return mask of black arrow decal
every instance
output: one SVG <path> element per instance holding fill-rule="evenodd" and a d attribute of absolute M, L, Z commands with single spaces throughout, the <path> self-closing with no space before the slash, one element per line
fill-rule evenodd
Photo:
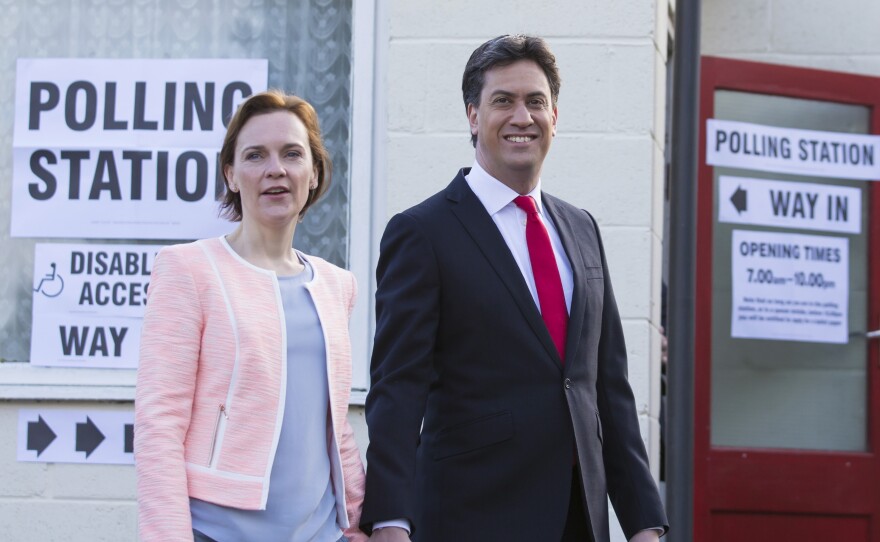
<path fill-rule="evenodd" d="M 739 214 L 747 210 L 747 192 L 739 186 L 733 194 L 730 199 L 732 203 L 737 210 Z"/>
<path fill-rule="evenodd" d="M 56 435 L 42 417 L 38 415 L 38 422 L 28 422 L 27 445 L 27 449 L 37 451 L 38 458 L 42 452 L 55 440 Z"/>
<path fill-rule="evenodd" d="M 86 459 L 106 438 L 87 415 L 87 423 L 76 423 L 76 452 L 86 452 Z"/>
<path fill-rule="evenodd" d="M 133 424 L 124 424 L 124 453 L 133 453 L 133 435 L 134 437 L 133 428 Z"/>

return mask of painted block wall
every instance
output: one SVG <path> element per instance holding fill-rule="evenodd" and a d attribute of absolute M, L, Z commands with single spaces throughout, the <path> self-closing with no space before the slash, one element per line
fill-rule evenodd
<path fill-rule="evenodd" d="M 877 23 L 880 19 L 880 3 L 873 0 L 840 0 L 833 2 L 821 0 L 742 0 L 735 2 L 720 0 L 703 0 L 702 6 L 701 54 L 796 66 L 880 76 L 880 35 L 877 31 Z"/>

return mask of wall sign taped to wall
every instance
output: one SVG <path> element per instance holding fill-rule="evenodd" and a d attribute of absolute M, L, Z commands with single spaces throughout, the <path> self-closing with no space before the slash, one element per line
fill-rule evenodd
<path fill-rule="evenodd" d="M 17 449 L 17 461 L 24 462 L 114 464 L 134 464 L 133 444 L 134 410 L 89 410 L 46 408 L 41 409 L 20 409 L 18 414 Z"/>
<path fill-rule="evenodd" d="M 31 365 L 66 367 L 137 368 L 140 332 L 153 260 L 162 245 L 72 244 L 39 243 L 35 246 L 31 348 Z"/>
<path fill-rule="evenodd" d="M 229 118 L 244 98 L 267 87 L 268 62 L 264 59 L 19 59 L 17 64 L 15 113 L 11 236 L 18 237 L 49 237 L 103 239 L 194 239 L 220 235 L 228 230 L 228 223 L 218 216 L 218 200 L 226 189 L 216 163 Z"/>
<path fill-rule="evenodd" d="M 732 230 L 732 313 L 731 336 L 737 338 L 781 340 L 843 344 L 848 342 L 849 242 L 848 238 L 759 231 Z"/>

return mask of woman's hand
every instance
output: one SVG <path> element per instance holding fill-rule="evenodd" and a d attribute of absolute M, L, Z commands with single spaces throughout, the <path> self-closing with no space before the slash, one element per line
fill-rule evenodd
<path fill-rule="evenodd" d="M 370 542 L 410 542 L 409 534 L 405 529 L 397 527 L 385 527 L 383 528 L 374 530 L 371 537 L 369 538 Z"/>

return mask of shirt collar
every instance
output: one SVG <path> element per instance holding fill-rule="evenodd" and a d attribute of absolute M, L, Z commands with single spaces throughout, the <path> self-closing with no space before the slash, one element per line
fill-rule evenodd
<path fill-rule="evenodd" d="M 469 186 L 486 209 L 490 216 L 494 216 L 498 212 L 513 201 L 519 194 L 500 181 L 489 174 L 475 161 L 469 173 L 465 178 Z M 536 203 L 538 212 L 543 215 L 543 204 L 541 196 L 541 179 L 539 178 L 535 188 L 526 195 L 532 196 Z"/>

